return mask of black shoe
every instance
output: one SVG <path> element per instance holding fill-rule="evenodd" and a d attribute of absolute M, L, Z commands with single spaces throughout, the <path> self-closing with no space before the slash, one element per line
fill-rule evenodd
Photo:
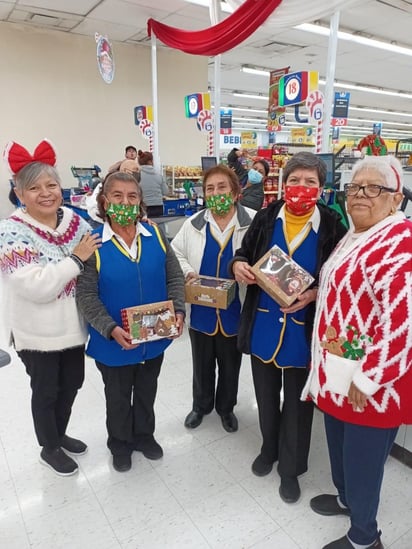
<path fill-rule="evenodd" d="M 116 471 L 121 472 L 126 472 L 130 470 L 132 465 L 131 460 L 131 455 L 127 454 L 121 454 L 119 455 L 113 455 L 113 467 Z"/>
<path fill-rule="evenodd" d="M 150 439 L 142 441 L 144 442 L 135 443 L 134 448 L 137 452 L 138 451 L 142 452 L 144 456 L 148 459 L 153 460 L 157 460 L 163 457 L 163 450 L 162 448 L 153 437 Z"/>
<path fill-rule="evenodd" d="M 238 421 L 236 417 L 233 412 L 229 413 L 221 416 L 221 420 L 223 428 L 228 432 L 231 433 L 236 432 L 238 429 Z"/>
<path fill-rule="evenodd" d="M 323 549 L 354 549 L 352 544 L 346 535 L 330 543 L 323 547 Z M 373 544 L 367 547 L 367 549 L 385 549 L 380 539 L 381 532 L 379 532 L 378 537 Z"/>
<path fill-rule="evenodd" d="M 203 418 L 203 414 L 194 410 L 192 410 L 187 416 L 185 420 L 184 425 L 185 427 L 193 429 L 199 426 L 202 422 Z"/>
<path fill-rule="evenodd" d="M 338 500 L 338 496 L 329 494 L 323 494 L 310 499 L 310 506 L 312 510 L 321 515 L 326 516 L 332 516 L 343 515 L 350 516 L 350 511 L 348 507 L 344 508 L 339 505 Z"/>
<path fill-rule="evenodd" d="M 44 448 L 41 450 L 40 457 L 40 463 L 47 466 L 52 469 L 55 473 L 61 476 L 69 476 L 73 475 L 78 472 L 78 464 L 71 458 L 59 447 L 53 450 L 49 451 Z"/>
<path fill-rule="evenodd" d="M 297 502 L 300 497 L 301 493 L 300 487 L 298 481 L 296 477 L 289 477 L 285 476 L 281 477 L 281 481 L 279 489 L 279 493 L 282 500 L 287 503 L 293 503 Z"/>
<path fill-rule="evenodd" d="M 266 462 L 261 454 L 259 454 L 256 458 L 252 464 L 251 468 L 253 473 L 257 476 L 262 477 L 267 475 L 272 471 L 273 467 L 273 463 Z"/>
<path fill-rule="evenodd" d="M 61 447 L 67 452 L 71 454 L 78 455 L 83 455 L 87 452 L 88 448 L 86 444 L 80 440 L 72 438 L 66 435 L 61 438 Z"/>

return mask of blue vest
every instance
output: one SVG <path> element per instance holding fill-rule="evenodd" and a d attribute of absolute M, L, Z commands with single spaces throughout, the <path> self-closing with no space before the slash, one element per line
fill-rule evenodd
<path fill-rule="evenodd" d="M 291 314 L 285 314 L 280 311 L 281 306 L 276 303 L 267 293 L 261 290 L 258 306 L 255 316 L 252 332 L 251 343 L 251 353 L 267 363 L 272 362 L 279 367 L 308 367 L 310 356 L 310 348 L 305 329 L 306 308 Z M 278 218 L 275 224 L 270 247 L 276 244 L 296 261 L 300 266 L 313 275 L 316 268 L 318 235 L 311 228 L 299 247 L 290 253 L 285 237 L 282 220 Z"/>
<path fill-rule="evenodd" d="M 190 326 L 194 329 L 209 335 L 214 335 L 219 331 L 226 336 L 232 336 L 237 335 L 241 308 L 237 285 L 236 287 L 236 297 L 226 310 L 196 305 L 191 305 L 191 317 Z M 232 243 L 233 229 L 229 237 L 223 245 L 221 246 L 211 233 L 209 222 L 206 225 L 206 241 L 199 274 L 221 278 L 228 278 L 228 265 L 233 256 Z"/>
<path fill-rule="evenodd" d="M 144 226 L 153 236 L 137 235 L 138 255 L 136 260 L 130 257 L 126 250 L 119 244 L 115 237 L 103 244 L 96 252 L 96 267 L 99 273 L 98 286 L 98 295 L 112 318 L 121 326 L 121 312 L 122 308 L 167 300 L 166 271 L 166 249 L 157 228 L 146 225 Z M 89 326 L 90 337 L 86 351 L 89 356 L 108 366 L 124 366 L 143 362 L 148 359 L 158 357 L 170 344 L 172 340 L 164 339 L 141 344 L 134 350 L 123 351 L 118 343 L 113 339 L 109 340 L 105 338 L 93 328 Z M 102 234 L 103 227 L 99 227 L 95 232 Z"/>

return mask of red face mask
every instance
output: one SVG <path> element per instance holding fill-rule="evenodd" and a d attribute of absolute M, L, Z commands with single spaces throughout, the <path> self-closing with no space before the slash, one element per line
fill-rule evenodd
<path fill-rule="evenodd" d="M 285 189 L 284 198 L 288 210 L 295 215 L 304 215 L 314 208 L 318 199 L 319 187 L 307 187 L 303 185 L 286 185 Z"/>

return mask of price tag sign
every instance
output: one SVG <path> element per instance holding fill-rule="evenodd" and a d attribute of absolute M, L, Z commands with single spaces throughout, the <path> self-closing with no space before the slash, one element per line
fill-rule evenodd
<path fill-rule="evenodd" d="M 348 119 L 346 118 L 332 118 L 331 121 L 331 125 L 334 127 L 340 127 L 347 126 L 348 122 Z"/>

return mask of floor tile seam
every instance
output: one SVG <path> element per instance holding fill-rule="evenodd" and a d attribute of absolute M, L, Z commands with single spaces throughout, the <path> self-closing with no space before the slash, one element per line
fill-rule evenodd
<path fill-rule="evenodd" d="M 12 483 L 14 493 L 17 503 L 20 514 L 21 519 L 24 526 L 24 529 L 28 545 L 31 547 L 30 539 L 25 518 L 21 505 L 20 499 L 18 495 L 15 481 L 14 476 L 9 464 L 5 448 L 1 439 L 0 440 L 0 444 L 3 451 L 3 454 L 5 458 L 6 464 L 9 474 L 10 479 Z"/>
<path fill-rule="evenodd" d="M 251 545 L 246 546 L 243 548 L 241 549 L 253 549 L 255 548 L 257 544 L 259 544 L 263 541 L 268 537 L 273 535 L 274 534 L 275 534 L 281 530 L 289 539 L 291 537 L 287 535 L 281 527 L 279 527 L 274 530 L 268 533 L 264 534 L 264 536 L 259 540 L 255 542 Z M 300 546 L 299 549 L 301 549 Z"/>
<path fill-rule="evenodd" d="M 97 493 L 89 479 L 85 471 L 82 468 L 82 472 L 85 477 L 88 484 L 90 488 L 94 498 L 104 517 L 109 527 L 113 534 L 114 538 L 118 544 L 120 549 L 122 548 L 122 545 L 107 515 L 104 508 L 97 495 Z M 79 464 L 79 468 L 81 467 Z"/>
<path fill-rule="evenodd" d="M 285 532 L 288 536 L 289 538 L 290 536 L 284 530 L 281 524 L 274 519 L 269 513 L 265 507 L 261 504 L 251 492 L 243 483 L 246 479 L 251 477 L 247 477 L 246 476 L 244 480 L 243 478 L 239 483 L 239 484 L 245 491 L 255 502 L 269 518 L 270 520 L 274 522 L 274 524 L 278 526 L 278 528 Z"/>

